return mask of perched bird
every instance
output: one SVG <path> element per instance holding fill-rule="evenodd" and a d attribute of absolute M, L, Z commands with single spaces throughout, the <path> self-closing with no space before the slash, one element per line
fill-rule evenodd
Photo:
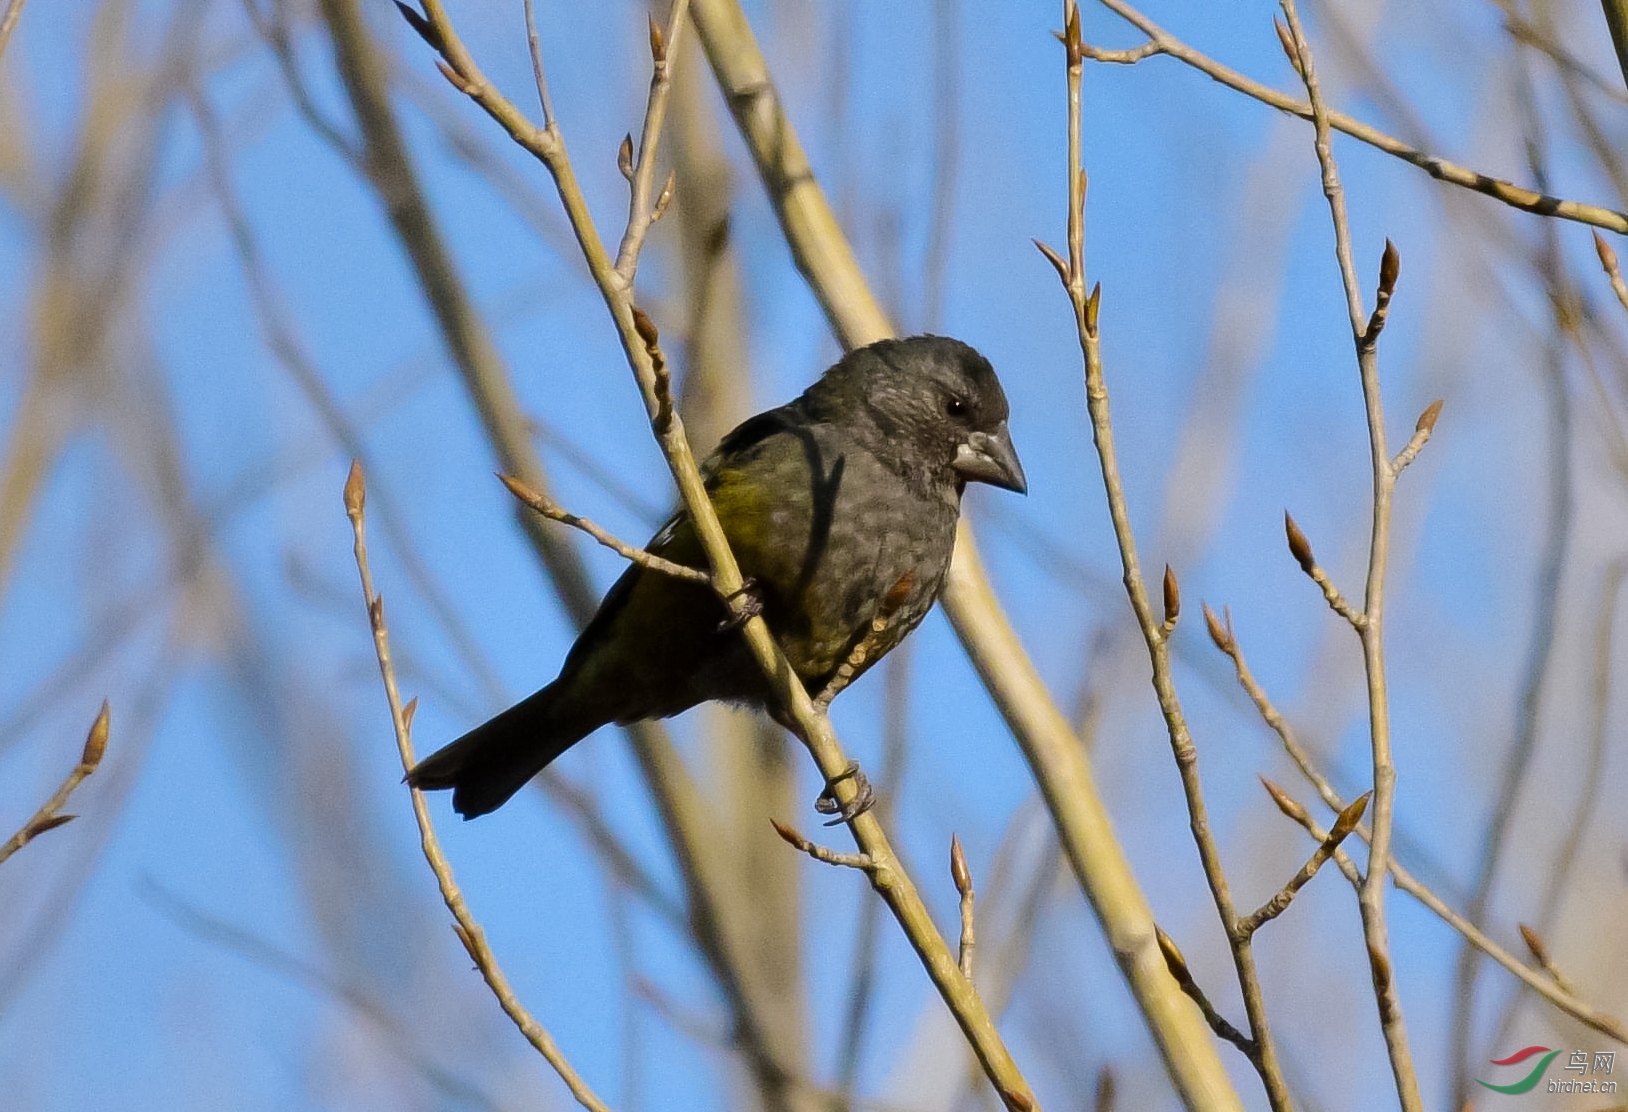
<path fill-rule="evenodd" d="M 751 418 L 728 434 L 702 468 L 710 497 L 761 615 L 811 696 L 825 703 L 917 626 L 939 595 L 951 555 L 964 485 L 976 480 L 1024 494 L 1027 481 L 1008 434 L 1008 402 L 989 362 L 971 346 L 947 337 L 880 341 L 849 353 L 794 401 Z M 711 588 L 632 564 L 608 592 L 551 684 L 418 763 L 407 779 L 419 789 L 454 789 L 453 807 L 467 819 L 493 811 L 565 750 L 602 725 L 671 716 L 710 699 L 768 706 L 770 689 L 730 618 L 731 611 Z M 646 549 L 672 562 L 704 569 L 705 555 L 688 513 L 680 511 L 659 530 Z"/>

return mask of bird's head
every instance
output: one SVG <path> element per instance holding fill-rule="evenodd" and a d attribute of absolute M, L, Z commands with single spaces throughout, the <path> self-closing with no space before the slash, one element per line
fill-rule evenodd
<path fill-rule="evenodd" d="M 883 340 L 848 353 L 809 390 L 807 400 L 821 416 L 846 421 L 871 432 L 876 442 L 868 446 L 881 456 L 924 468 L 957 482 L 982 482 L 1026 494 L 1026 478 L 1008 433 L 1008 401 L 989 361 L 972 347 L 952 338 L 927 335 L 900 340 Z"/>

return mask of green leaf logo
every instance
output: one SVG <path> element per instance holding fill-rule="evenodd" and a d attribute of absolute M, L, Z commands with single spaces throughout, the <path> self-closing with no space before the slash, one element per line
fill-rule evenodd
<path fill-rule="evenodd" d="M 1508 1085 L 1497 1085 L 1477 1078 L 1477 1083 L 1491 1090 L 1512 1095 L 1523 1094 L 1533 1089 L 1538 1083 L 1547 1067 L 1560 1051 L 1541 1046 L 1529 1046 L 1504 1059 L 1492 1060 L 1490 1064 L 1500 1066 L 1517 1064 L 1537 1054 L 1544 1054 L 1542 1058 L 1526 1077 L 1519 1081 Z"/>

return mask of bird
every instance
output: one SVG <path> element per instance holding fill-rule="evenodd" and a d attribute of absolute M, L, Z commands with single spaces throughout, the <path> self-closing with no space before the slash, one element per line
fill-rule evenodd
<path fill-rule="evenodd" d="M 880 341 L 851 350 L 793 401 L 750 418 L 726 435 L 701 468 L 705 486 L 747 585 L 752 613 L 760 613 L 806 690 L 823 706 L 921 623 L 940 593 L 950 563 L 964 486 L 974 481 L 1025 494 L 1028 482 L 1008 431 L 1009 403 L 989 361 L 972 346 L 950 337 L 923 335 Z M 735 611 L 712 589 L 634 561 L 612 586 L 568 653 L 555 681 L 417 763 L 406 780 L 420 790 L 453 790 L 453 808 L 467 820 L 494 811 L 572 745 L 602 726 L 673 716 L 709 699 L 776 710 L 768 683 L 731 618 Z M 706 558 L 690 516 L 680 509 L 654 535 L 645 551 L 675 563 L 704 570 Z"/>

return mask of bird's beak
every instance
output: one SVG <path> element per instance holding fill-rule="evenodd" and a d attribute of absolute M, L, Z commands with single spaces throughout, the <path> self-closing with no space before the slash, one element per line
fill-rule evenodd
<path fill-rule="evenodd" d="M 1026 495 L 1027 487 L 1026 476 L 1010 439 L 1006 422 L 1002 420 L 993 433 L 974 431 L 958 449 L 951 467 L 966 480 L 985 483 Z"/>

